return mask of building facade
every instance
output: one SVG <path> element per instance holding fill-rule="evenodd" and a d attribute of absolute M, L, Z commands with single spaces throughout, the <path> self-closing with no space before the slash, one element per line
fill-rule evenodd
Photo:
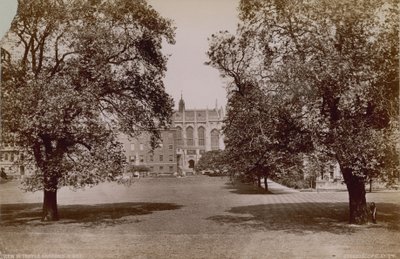
<path fill-rule="evenodd" d="M 193 173 L 195 166 L 202 154 L 208 151 L 215 150 L 222 150 L 225 148 L 223 139 L 222 130 L 224 114 L 224 111 L 222 107 L 218 109 L 217 104 L 214 109 L 186 109 L 182 96 L 179 102 L 178 109 L 174 114 L 173 119 L 173 127 L 176 131 L 177 155 L 177 160 L 180 171 L 187 173 Z"/>
<path fill-rule="evenodd" d="M 224 112 L 222 108 L 206 109 L 186 109 L 184 99 L 181 97 L 178 110 L 175 111 L 172 120 L 172 128 L 167 130 L 161 130 L 161 136 L 162 142 L 159 148 L 151 152 L 150 141 L 150 137 L 145 132 L 136 138 L 130 140 L 127 136 L 119 138 L 124 145 L 125 154 L 127 158 L 128 167 L 139 166 L 143 166 L 149 168 L 149 173 L 141 173 L 144 174 L 159 176 L 166 175 L 178 175 L 193 174 L 195 166 L 202 154 L 208 151 L 224 149 L 224 145 L 222 131 Z"/>
<path fill-rule="evenodd" d="M 2 113 L 0 106 L 0 171 L 5 172 L 9 178 L 19 178 L 25 175 L 25 167 L 19 163 L 21 160 L 21 156 L 23 159 L 23 154 L 19 152 L 18 148 L 16 147 L 14 143 L 2 141 L 1 137 L 2 129 L 2 123 L 1 119 Z M 0 40 L 0 92 L 1 90 L 1 85 L 2 67 L 6 62 L 10 62 L 11 58 L 10 54 L 7 50 L 3 48 L 5 36 L 4 38 Z"/>
<path fill-rule="evenodd" d="M 21 162 L 22 160 L 23 162 L 23 153 L 19 151 L 17 147 L 12 143 L 0 143 L 0 170 L 6 173 L 8 177 L 13 178 L 20 178 L 24 176 L 26 172 L 25 167 Z"/>
<path fill-rule="evenodd" d="M 147 168 L 149 172 L 139 172 L 143 175 L 156 176 L 172 175 L 178 173 L 176 150 L 176 131 L 172 129 L 170 130 L 160 130 L 161 140 L 159 147 L 152 151 L 150 144 L 150 135 L 146 133 L 141 134 L 136 138 L 132 139 L 126 136 L 121 136 L 120 140 L 123 145 L 128 164 L 127 171 L 132 168 L 137 167 Z"/>
<path fill-rule="evenodd" d="M 333 159 L 323 162 L 311 162 L 308 156 L 304 155 L 303 158 L 303 162 L 304 180 L 310 180 L 310 188 L 321 189 L 319 190 L 328 189 L 346 189 L 346 185 L 344 184 L 344 180 L 341 172 L 340 167 L 337 161 Z"/>

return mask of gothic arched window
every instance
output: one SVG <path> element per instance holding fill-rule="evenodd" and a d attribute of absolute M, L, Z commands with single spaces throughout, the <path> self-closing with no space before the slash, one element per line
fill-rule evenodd
<path fill-rule="evenodd" d="M 214 150 L 218 150 L 219 148 L 219 134 L 218 130 L 214 129 L 211 132 L 211 149 Z"/>
<path fill-rule="evenodd" d="M 187 144 L 188 146 L 192 146 L 194 145 L 193 132 L 193 128 L 191 127 L 187 127 L 186 130 L 186 136 Z"/>
<path fill-rule="evenodd" d="M 205 128 L 203 127 L 199 127 L 198 130 L 198 145 L 200 146 L 204 146 L 205 144 Z"/>
<path fill-rule="evenodd" d="M 182 129 L 180 127 L 176 127 L 176 135 L 177 145 L 181 145 L 179 146 L 183 145 Z"/>

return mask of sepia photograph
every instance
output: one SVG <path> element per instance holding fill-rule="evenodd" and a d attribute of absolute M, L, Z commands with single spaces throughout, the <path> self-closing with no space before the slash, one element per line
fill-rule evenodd
<path fill-rule="evenodd" d="M 400 0 L 25 0 L 0 0 L 0 259 L 155 259 L 159 258 L 264 259 L 400 258 L 400 31 Z"/>

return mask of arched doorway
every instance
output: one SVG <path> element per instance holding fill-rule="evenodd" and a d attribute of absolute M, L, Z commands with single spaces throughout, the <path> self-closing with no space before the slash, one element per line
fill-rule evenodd
<path fill-rule="evenodd" d="M 195 163 L 195 162 L 196 161 L 192 160 L 187 161 L 189 162 L 189 168 L 194 169 Z"/>

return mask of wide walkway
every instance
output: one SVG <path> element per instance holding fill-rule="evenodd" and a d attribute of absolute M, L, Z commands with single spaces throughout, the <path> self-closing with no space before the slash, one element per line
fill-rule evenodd
<path fill-rule="evenodd" d="M 268 188 L 271 193 L 276 194 L 291 193 L 295 193 L 299 192 L 299 191 L 285 186 L 277 183 L 271 180 L 268 180 Z M 263 188 L 265 186 L 263 182 L 262 183 Z"/>

